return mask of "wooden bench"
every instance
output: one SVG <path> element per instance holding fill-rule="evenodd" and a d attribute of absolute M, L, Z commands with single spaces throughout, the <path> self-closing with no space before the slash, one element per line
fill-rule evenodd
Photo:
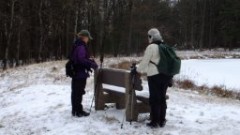
<path fill-rule="evenodd" d="M 103 69 L 96 70 L 94 80 L 95 84 L 95 109 L 98 110 L 104 110 L 104 108 L 106 103 L 115 103 L 117 109 L 126 109 L 126 121 L 137 121 L 139 113 L 143 113 L 150 112 L 150 108 L 148 104 L 148 97 L 144 96 L 136 95 L 135 89 L 136 90 L 140 91 L 143 89 L 142 86 L 142 82 L 140 77 L 135 75 L 134 80 L 134 87 L 133 84 L 133 77 L 130 72 L 126 70 L 101 68 Z M 103 86 L 104 84 L 117 87 L 122 87 L 123 89 L 124 90 L 120 90 L 112 87 L 104 88 Z"/>

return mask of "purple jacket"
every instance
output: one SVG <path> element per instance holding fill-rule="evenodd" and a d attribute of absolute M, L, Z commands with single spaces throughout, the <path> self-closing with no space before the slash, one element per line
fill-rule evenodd
<path fill-rule="evenodd" d="M 89 76 L 89 72 L 91 69 L 95 69 L 99 67 L 98 66 L 95 61 L 91 60 L 89 54 L 88 50 L 85 43 L 79 39 L 78 38 L 75 42 L 74 49 L 73 47 L 72 59 L 75 65 L 76 71 L 77 72 L 75 77 L 73 78 L 77 79 L 81 79 L 88 78 Z"/>

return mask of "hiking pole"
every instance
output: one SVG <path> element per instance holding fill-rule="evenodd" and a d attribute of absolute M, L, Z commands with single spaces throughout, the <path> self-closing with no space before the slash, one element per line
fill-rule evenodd
<path fill-rule="evenodd" d="M 92 100 L 89 113 L 91 113 L 91 110 L 93 106 L 93 102 L 95 101 L 95 97 L 96 89 L 98 86 L 97 87 L 98 82 L 97 84 L 98 80 L 99 76 L 98 78 L 100 72 L 99 70 L 97 77 L 96 75 L 96 81 L 94 87 L 94 91 Z M 96 71 L 95 72 L 96 74 Z"/>
<path fill-rule="evenodd" d="M 95 96 L 97 95 L 95 95 L 97 91 L 97 89 L 99 82 L 98 84 L 100 76 L 102 67 L 101 68 L 102 64 L 99 65 L 101 65 L 99 70 L 98 71 L 98 75 L 97 73 L 94 87 L 94 92 L 91 104 L 90 108 L 90 112 L 91 114 L 91 110 L 93 106 L 94 100 L 95 102 Z M 96 74 L 96 71 L 95 72 Z"/>
<path fill-rule="evenodd" d="M 131 125 L 133 114 L 133 108 L 132 110 L 133 106 L 133 95 L 132 90 L 134 90 L 135 84 L 135 78 L 137 73 L 136 68 L 136 63 L 133 63 L 130 70 L 131 70 L 131 77 L 132 89 L 130 89 L 129 94 L 131 93 L 131 104 L 130 109 L 131 109 L 130 113 L 131 113 L 130 117 L 131 117 L 130 121 L 130 125 Z M 125 119 L 124 115 L 122 121 L 121 125 L 121 129 L 123 129 L 123 124 Z M 126 107 L 127 107 L 129 103 L 129 99 L 127 103 L 126 101 L 125 110 L 125 114 L 126 116 L 126 111 L 127 111 Z"/>
<path fill-rule="evenodd" d="M 129 113 L 131 113 L 130 117 L 131 115 L 130 124 L 131 125 L 132 124 L 133 114 L 133 104 L 134 106 L 133 102 L 133 98 L 134 94 L 133 91 L 135 87 L 135 79 L 137 72 L 136 67 L 136 63 L 133 63 L 131 67 L 131 74 L 132 80 L 131 84 L 132 82 L 131 96 L 131 112 Z"/>
<path fill-rule="evenodd" d="M 91 114 L 91 110 L 93 105 L 93 103 L 95 99 L 95 92 L 94 92 L 91 104 L 89 112 L 89 114 Z"/>

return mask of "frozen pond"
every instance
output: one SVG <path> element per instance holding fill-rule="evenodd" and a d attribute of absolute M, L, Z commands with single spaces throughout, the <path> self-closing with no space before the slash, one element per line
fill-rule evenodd
<path fill-rule="evenodd" d="M 192 80 L 198 85 L 202 85 L 206 84 L 206 85 L 211 87 L 215 85 L 219 86 L 223 86 L 227 88 L 228 89 L 233 89 L 240 92 L 240 59 L 217 59 L 199 60 L 196 59 L 192 60 L 183 60 L 182 62 L 182 66 L 180 76 L 179 74 L 180 79 L 188 79 Z"/>

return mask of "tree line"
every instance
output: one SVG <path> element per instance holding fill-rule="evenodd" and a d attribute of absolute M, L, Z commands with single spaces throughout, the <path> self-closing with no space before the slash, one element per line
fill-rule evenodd
<path fill-rule="evenodd" d="M 94 38 L 89 48 L 93 56 L 96 56 L 102 53 L 116 56 L 121 55 L 128 55 L 141 53 L 147 43 L 147 30 L 153 27 L 157 27 L 161 32 L 166 43 L 174 46 L 179 49 L 205 49 L 220 48 L 231 49 L 239 47 L 240 41 L 238 37 L 240 37 L 240 0 L 0 0 L 0 58 L 5 64 L 7 60 L 15 60 L 17 65 L 21 59 L 27 62 L 39 62 L 49 60 L 67 58 L 71 49 L 73 43 L 76 37 L 75 34 L 82 29 L 88 29 Z"/>

